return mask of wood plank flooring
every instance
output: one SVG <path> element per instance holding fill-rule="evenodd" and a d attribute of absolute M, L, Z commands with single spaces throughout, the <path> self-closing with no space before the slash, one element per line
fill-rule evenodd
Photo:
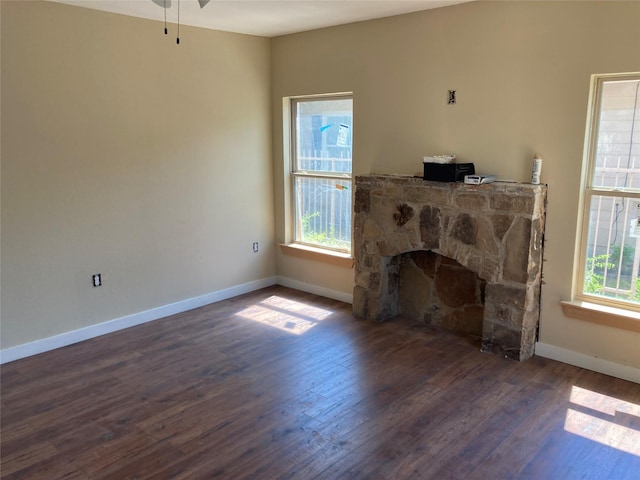
<path fill-rule="evenodd" d="M 640 385 L 537 357 L 522 363 L 479 352 L 479 342 L 399 318 L 380 324 L 352 318 L 349 305 L 281 287 L 273 287 L 2 366 L 1 373 L 1 479 L 415 479 L 640 479 Z"/>

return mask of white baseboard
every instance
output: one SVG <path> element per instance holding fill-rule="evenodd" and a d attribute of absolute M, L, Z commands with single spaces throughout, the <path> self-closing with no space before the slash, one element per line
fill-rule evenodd
<path fill-rule="evenodd" d="M 73 344 L 113 332 L 176 314 L 277 284 L 287 287 L 352 304 L 354 295 L 284 277 L 278 276 L 258 280 L 144 311 L 28 343 L 0 350 L 0 365 L 9 362 Z M 538 342 L 535 349 L 536 355 L 630 381 L 640 383 L 640 369 L 557 347 L 546 343 Z"/>
<path fill-rule="evenodd" d="M 8 348 L 0 351 L 0 364 L 6 363 L 23 358 L 66 346 L 96 337 L 186 311 L 260 289 L 276 284 L 276 277 L 269 277 L 181 301 L 104 322 L 24 344 Z"/>
<path fill-rule="evenodd" d="M 353 303 L 353 295 L 308 283 L 303 282 L 286 277 L 278 276 L 277 279 L 277 284 L 287 287 L 325 297 L 351 304 Z"/>
<path fill-rule="evenodd" d="M 640 384 L 640 369 L 580 353 L 568 350 L 544 343 L 538 342 L 535 347 L 535 354 L 539 356 L 547 358 L 594 371 Z"/>

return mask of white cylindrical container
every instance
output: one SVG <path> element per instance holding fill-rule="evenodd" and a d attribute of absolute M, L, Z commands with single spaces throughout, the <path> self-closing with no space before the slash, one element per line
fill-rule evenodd
<path fill-rule="evenodd" d="M 540 155 L 536 153 L 534 156 L 533 163 L 532 172 L 531 183 L 536 185 L 540 184 L 540 179 L 542 164 L 542 159 Z"/>

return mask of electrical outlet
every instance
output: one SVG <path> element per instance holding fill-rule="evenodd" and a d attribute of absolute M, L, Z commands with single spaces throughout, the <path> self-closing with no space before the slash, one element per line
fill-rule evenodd
<path fill-rule="evenodd" d="M 258 242 L 253 242 L 253 251 L 254 253 L 258 253 L 259 249 L 259 245 Z"/>
<path fill-rule="evenodd" d="M 92 275 L 93 286 L 96 287 L 98 287 L 102 285 L 101 274 L 99 273 L 97 274 Z"/>

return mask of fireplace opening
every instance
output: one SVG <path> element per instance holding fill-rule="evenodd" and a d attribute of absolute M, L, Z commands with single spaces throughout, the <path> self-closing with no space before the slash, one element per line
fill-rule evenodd
<path fill-rule="evenodd" d="M 475 273 L 454 260 L 431 251 L 413 251 L 398 256 L 398 265 L 399 287 L 398 297 L 401 315 L 409 320 L 440 327 L 451 332 L 480 339 L 482 335 L 486 282 Z"/>

